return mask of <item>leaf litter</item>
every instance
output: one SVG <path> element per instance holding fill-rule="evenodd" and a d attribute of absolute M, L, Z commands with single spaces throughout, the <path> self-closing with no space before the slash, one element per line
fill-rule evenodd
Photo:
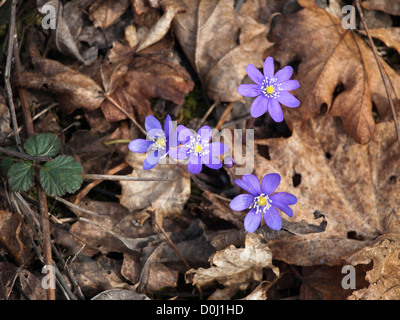
<path fill-rule="evenodd" d="M 118 182 L 103 181 L 59 198 L 50 196 L 51 230 L 57 264 L 65 287 L 57 288 L 58 298 L 71 297 L 113 300 L 170 299 L 282 299 L 399 299 L 399 258 L 400 151 L 385 88 L 364 30 L 347 30 L 342 27 L 340 8 L 345 4 L 333 0 L 326 8 L 310 0 L 292 1 L 277 0 L 169 1 L 110 1 L 74 0 L 66 3 L 51 1 L 58 9 L 58 24 L 55 30 L 45 31 L 37 26 L 30 26 L 20 53 L 24 58 L 24 70 L 12 74 L 12 86 L 28 90 L 32 114 L 48 113 L 49 101 L 55 102 L 62 157 L 73 157 L 80 162 L 84 173 L 101 174 L 112 172 L 132 179 Z M 284 123 L 274 123 L 268 114 L 256 119 L 252 124 L 255 130 L 253 174 L 260 180 L 268 173 L 279 172 L 281 179 L 280 189 L 297 196 L 293 217 L 282 216 L 282 230 L 272 230 L 263 222 L 255 233 L 244 231 L 245 213 L 233 211 L 228 203 L 241 192 L 232 181 L 244 177 L 235 170 L 243 164 L 224 166 L 216 171 L 206 168 L 198 175 L 192 175 L 176 164 L 159 164 L 149 171 L 142 168 L 145 155 L 128 151 L 127 142 L 144 137 L 142 131 L 146 116 L 154 115 L 160 120 L 170 113 L 177 121 L 196 85 L 200 88 L 210 108 L 215 104 L 215 110 L 201 121 L 212 127 L 221 122 L 221 110 L 230 104 L 232 111 L 222 120 L 227 124 L 224 141 L 234 153 L 236 141 L 230 142 L 234 129 L 245 129 L 249 122 L 239 116 L 240 107 L 249 115 L 252 98 L 242 98 L 237 89 L 240 84 L 251 84 L 245 69 L 249 63 L 261 70 L 267 56 L 274 57 L 276 71 L 287 65 L 294 67 L 293 78 L 301 84 L 294 94 L 301 104 L 298 108 L 284 108 Z M 28 268 L 40 255 L 41 247 L 33 246 L 39 209 L 33 187 L 20 194 L 4 183 L 1 193 L 0 228 L 1 299 L 45 299 L 45 291 L 40 288 L 40 269 Z M 390 84 L 389 92 L 395 108 L 399 113 L 398 27 L 390 25 L 369 30 L 379 50 L 379 58 Z M 7 99 L 0 96 L 0 145 L 11 145 L 14 140 Z M 378 12 L 385 12 L 395 22 L 399 13 L 383 1 L 362 1 L 368 24 L 373 25 Z M 342 266 L 355 266 L 357 287 L 344 290 Z M 43 114 L 34 125 L 43 133 L 45 120 Z M 21 206 L 31 212 L 23 220 Z M 37 0 L 37 9 L 51 2 Z"/>

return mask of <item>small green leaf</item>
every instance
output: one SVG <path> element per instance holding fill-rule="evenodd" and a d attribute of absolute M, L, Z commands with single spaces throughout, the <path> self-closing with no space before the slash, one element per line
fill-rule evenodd
<path fill-rule="evenodd" d="M 9 170 L 13 163 L 12 157 L 8 157 L 3 159 L 0 161 L 0 170 L 1 174 L 5 177 L 7 177 L 7 174 Z"/>
<path fill-rule="evenodd" d="M 7 175 L 8 177 L 8 181 L 13 190 L 19 192 L 23 191 L 27 191 L 33 184 L 34 172 L 34 168 L 32 162 L 28 161 L 23 161 L 12 164 L 8 171 Z"/>
<path fill-rule="evenodd" d="M 64 155 L 57 157 L 51 161 L 48 162 L 43 165 L 40 170 L 40 181 L 47 194 L 61 196 L 67 192 L 72 193 L 79 189 L 82 183 L 82 178 L 81 176 L 82 168 L 79 162 L 78 162 L 72 157 Z"/>
<path fill-rule="evenodd" d="M 43 133 L 30 137 L 24 144 L 24 148 L 26 152 L 30 155 L 35 156 L 45 156 L 52 157 L 57 155 L 60 149 L 61 143 L 60 145 L 60 140 L 55 134 L 49 133 Z"/>

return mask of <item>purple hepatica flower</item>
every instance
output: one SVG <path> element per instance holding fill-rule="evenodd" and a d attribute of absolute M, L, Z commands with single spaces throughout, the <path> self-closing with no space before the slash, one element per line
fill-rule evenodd
<path fill-rule="evenodd" d="M 128 147 L 131 151 L 139 153 L 143 153 L 150 152 L 143 164 L 143 168 L 146 170 L 153 168 L 158 162 L 161 158 L 166 157 L 169 151 L 170 146 L 169 139 L 171 135 L 173 128 L 171 117 L 167 114 L 164 124 L 164 129 L 163 131 L 159 121 L 153 116 L 150 115 L 145 117 L 145 126 L 149 140 L 141 139 L 137 139 L 130 142 Z"/>
<path fill-rule="evenodd" d="M 244 175 L 241 179 L 233 180 L 237 185 L 251 194 L 241 194 L 237 196 L 231 201 L 230 206 L 234 211 L 241 211 L 246 209 L 250 209 L 244 220 L 244 226 L 246 231 L 250 233 L 254 232 L 260 226 L 262 214 L 266 223 L 271 229 L 280 230 L 282 226 L 282 220 L 277 209 L 281 210 L 290 217 L 293 217 L 293 212 L 289 206 L 295 204 L 297 201 L 297 197 L 289 193 L 283 192 L 272 194 L 276 189 L 280 183 L 281 179 L 280 175 L 275 173 L 264 175 L 260 188 L 260 183 L 258 178 L 252 174 Z"/>
<path fill-rule="evenodd" d="M 299 88 L 299 84 L 297 80 L 289 80 L 293 72 L 293 68 L 289 66 L 286 66 L 274 74 L 274 61 L 272 57 L 266 57 L 263 68 L 264 76 L 254 65 L 250 64 L 246 67 L 246 71 L 249 76 L 256 84 L 243 84 L 238 87 L 238 92 L 245 97 L 257 97 L 252 103 L 250 112 L 253 118 L 259 117 L 268 111 L 272 119 L 276 122 L 280 122 L 284 119 L 282 110 L 280 103 L 288 107 L 293 108 L 300 106 L 300 101 L 287 91 L 290 91 Z"/>
<path fill-rule="evenodd" d="M 170 156 L 178 160 L 188 159 L 187 167 L 189 171 L 194 174 L 197 174 L 201 172 L 203 164 L 212 169 L 218 169 L 222 167 L 222 162 L 217 157 L 225 153 L 228 149 L 227 145 L 216 142 L 210 143 L 210 139 L 212 138 L 212 129 L 208 126 L 204 126 L 197 131 L 199 132 L 193 134 L 189 129 L 181 125 L 177 129 L 178 137 L 183 146 L 170 150 Z"/>

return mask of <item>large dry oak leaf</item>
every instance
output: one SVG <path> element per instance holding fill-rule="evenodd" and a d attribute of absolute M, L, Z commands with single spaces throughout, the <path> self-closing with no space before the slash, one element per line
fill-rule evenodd
<path fill-rule="evenodd" d="M 373 136 L 375 129 L 375 125 L 372 112 L 374 103 L 381 118 L 391 117 L 390 110 L 385 88 L 372 51 L 365 41 L 353 32 L 342 27 L 342 21 L 324 10 L 317 7 L 313 1 L 299 1 L 305 8 L 287 17 L 280 16 L 271 32 L 271 39 L 275 44 L 269 54 L 275 57 L 283 65 L 298 63 L 298 68 L 296 77 L 300 83 L 300 88 L 295 92 L 301 103 L 299 110 L 305 120 L 324 112 L 328 116 L 337 116 L 341 118 L 345 129 L 358 143 L 367 143 Z M 400 90 L 400 77 L 383 59 L 379 58 L 384 70 L 392 84 L 391 98 L 396 106 L 399 102 Z"/>

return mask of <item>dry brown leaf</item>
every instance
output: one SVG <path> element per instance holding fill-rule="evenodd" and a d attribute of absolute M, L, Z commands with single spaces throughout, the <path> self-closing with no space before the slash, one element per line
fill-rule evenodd
<path fill-rule="evenodd" d="M 364 1 L 360 1 L 363 7 L 368 10 L 377 10 L 385 12 L 392 15 L 400 15 L 400 1 L 398 0 L 393 0 L 389 1 L 385 0 L 362 0 Z"/>
<path fill-rule="evenodd" d="M 347 259 L 353 265 L 363 265 L 373 262 L 373 269 L 367 272 L 366 280 L 369 282 L 369 286 L 354 292 L 349 298 L 351 300 L 400 300 L 400 240 L 399 233 L 389 233 L 380 237 L 370 246 L 364 248 Z"/>
<path fill-rule="evenodd" d="M 267 26 L 258 23 L 250 17 L 235 13 L 233 0 L 214 1 L 210 0 L 202 1 L 182 0 L 178 4 L 185 9 L 185 13 L 176 15 L 173 24 L 173 30 L 183 50 L 207 91 L 208 96 L 213 100 L 220 101 L 233 101 L 242 97 L 237 93 L 237 88 L 246 74 L 245 68 L 250 61 L 258 67 L 262 66 L 263 53 L 270 45 L 266 38 Z M 170 4 L 177 4 L 174 0 L 161 1 L 163 6 Z"/>
<path fill-rule="evenodd" d="M 154 44 L 162 39 L 166 35 L 170 28 L 171 23 L 175 16 L 178 12 L 182 12 L 183 9 L 180 7 L 170 5 L 165 8 L 165 12 L 157 22 L 156 24 L 152 26 L 145 36 L 143 40 L 139 44 L 137 51 L 138 52 Z"/>
<path fill-rule="evenodd" d="M 72 209 L 76 215 L 83 218 L 89 219 L 89 221 L 85 220 L 79 221 L 72 225 L 69 232 L 74 238 L 78 239 L 89 247 L 104 253 L 115 252 L 120 252 L 129 253 L 133 250 L 141 250 L 136 246 L 128 246 L 136 240 L 136 244 L 141 242 L 145 245 L 146 241 L 144 239 L 150 236 L 154 233 L 153 227 L 148 223 L 143 224 L 137 223 L 137 214 L 130 214 L 126 208 L 117 203 L 112 202 L 96 201 L 88 199 L 84 199 L 78 204 L 82 209 L 90 211 L 95 214 L 88 214 L 79 210 Z M 148 239 L 147 242 L 151 241 L 153 239 Z M 133 239 L 130 243 L 128 239 Z"/>
<path fill-rule="evenodd" d="M 132 286 L 126 283 L 120 273 L 121 263 L 117 260 L 108 258 L 104 256 L 100 256 L 93 259 L 86 257 L 79 257 L 71 262 L 69 266 L 71 272 L 82 291 L 85 296 L 93 296 L 105 290 L 112 289 L 120 289 L 133 290 Z"/>
<path fill-rule="evenodd" d="M 129 290 L 119 289 L 111 289 L 102 292 L 98 294 L 90 300 L 151 300 L 146 295 L 140 294 L 137 293 Z"/>
<path fill-rule="evenodd" d="M 25 294 L 30 300 L 46 300 L 46 293 L 42 286 L 42 275 L 37 275 L 32 273 L 26 269 L 18 268 L 12 264 L 7 262 L 0 262 L 0 300 L 22 300 L 18 296 L 20 293 L 16 288 L 15 284 L 18 284 Z"/>
<path fill-rule="evenodd" d="M 146 116 L 152 114 L 151 105 L 151 99 L 159 97 L 173 102 L 178 105 L 184 104 L 184 95 L 190 92 L 194 86 L 190 76 L 183 67 L 166 57 L 172 48 L 173 42 L 168 35 L 156 44 L 142 51 L 140 56 L 134 58 L 132 62 L 128 65 L 129 69 L 125 76 L 120 79 L 118 87 L 109 95 L 125 110 L 130 114 L 136 114 L 139 122 L 144 122 Z M 126 115 L 120 111 L 110 101 L 104 101 L 101 106 L 106 119 L 111 122 L 118 121 L 125 119 Z M 118 51 L 115 55 L 119 55 Z"/>
<path fill-rule="evenodd" d="M 356 277 L 355 280 L 356 289 L 347 288 L 343 288 L 342 283 L 343 278 L 347 275 L 342 272 L 343 265 L 340 266 L 321 266 L 301 267 L 301 278 L 302 284 L 300 288 L 300 300 L 344 300 L 352 294 L 356 290 L 363 288 L 367 283 L 363 277 L 365 277 L 365 266 L 358 266 L 355 270 Z"/>
<path fill-rule="evenodd" d="M 93 20 L 93 25 L 97 28 L 103 28 L 103 29 L 107 28 L 111 25 L 122 16 L 129 6 L 129 0 L 121 0 L 117 1 L 113 0 L 103 0 L 101 1 L 96 1 L 90 6 L 89 11 L 89 17 L 92 22 Z"/>
<path fill-rule="evenodd" d="M 56 94 L 63 110 L 69 114 L 79 108 L 83 108 L 87 111 L 93 111 L 101 107 L 107 122 L 117 122 L 128 117 L 105 98 L 109 95 L 123 109 L 129 114 L 137 117 L 139 122 L 143 122 L 147 115 L 152 114 L 151 105 L 151 99 L 159 97 L 180 105 L 184 103 L 184 95 L 193 90 L 194 84 L 186 70 L 174 61 L 169 59 L 168 54 L 172 48 L 173 42 L 171 38 L 167 36 L 156 44 L 142 51 L 141 55 L 132 60 L 132 56 L 135 48 L 126 47 L 118 43 L 114 45 L 106 62 L 100 67 L 101 61 L 94 63 L 88 68 L 79 71 L 64 65 L 57 61 L 42 57 L 37 47 L 41 41 L 33 33 L 29 48 L 35 72 L 24 72 L 17 74 L 14 80 L 16 85 L 25 88 L 48 91 Z"/>
<path fill-rule="evenodd" d="M 272 265 L 272 253 L 262 240 L 261 236 L 253 234 L 247 234 L 245 244 L 245 248 L 237 248 L 232 245 L 225 249 L 217 252 L 210 258 L 210 263 L 211 267 L 207 269 L 202 268 L 196 269 L 191 269 L 185 274 L 186 281 L 200 287 L 212 285 L 215 281 L 225 286 L 223 290 L 218 290 L 208 299 L 229 299 L 239 290 L 245 290 L 251 281 L 262 281 L 263 268 L 269 268 L 273 270 L 276 275 L 279 275 L 279 270 Z"/>
<path fill-rule="evenodd" d="M 103 100 L 102 89 L 95 81 L 86 75 L 63 64 L 57 61 L 45 58 L 41 54 L 38 48 L 42 40 L 38 34 L 31 32 L 28 38 L 28 45 L 30 56 L 36 72 L 22 72 L 16 75 L 14 80 L 17 86 L 27 88 L 52 92 L 58 95 L 60 105 L 67 113 L 71 113 L 78 108 L 84 108 L 90 110 L 94 110 L 98 108 Z"/>
<path fill-rule="evenodd" d="M 370 32 L 371 37 L 376 38 L 380 40 L 385 43 L 387 47 L 392 48 L 394 48 L 399 54 L 400 52 L 400 29 L 398 28 L 378 28 L 376 29 L 369 29 L 369 34 Z"/>
<path fill-rule="evenodd" d="M 306 266 L 322 264 L 340 265 L 345 255 L 351 254 L 370 244 L 377 237 L 390 227 L 392 216 L 397 217 L 400 212 L 400 185 L 398 177 L 400 176 L 400 157 L 393 124 L 389 122 L 377 124 L 374 139 L 367 145 L 357 144 L 344 132 L 338 119 L 327 118 L 317 121 L 295 126 L 291 137 L 261 140 L 256 141 L 257 146 L 268 146 L 268 155 L 255 155 L 255 173 L 260 179 L 267 173 L 278 172 L 282 178 L 278 191 L 290 192 L 298 197 L 298 203 L 293 206 L 294 218 L 285 218 L 290 222 L 303 220 L 310 224 L 314 223 L 313 211 L 318 210 L 325 215 L 327 223 L 326 232 L 295 236 L 269 241 L 268 245 L 276 258 L 291 264 Z"/>
<path fill-rule="evenodd" d="M 8 253 L 12 256 L 19 265 L 21 265 L 29 261 L 31 254 L 31 247 L 28 243 L 28 238 L 23 230 L 22 223 L 22 219 L 20 215 L 11 213 L 10 211 L 0 210 L 0 244 L 7 249 Z"/>
<path fill-rule="evenodd" d="M 60 0 L 53 0 L 49 1 L 38 1 L 37 5 L 40 12 L 43 5 L 52 6 L 55 10 L 57 16 L 56 19 L 56 29 L 51 29 L 51 39 L 50 43 L 52 47 L 54 47 L 60 52 L 68 56 L 70 56 L 76 59 L 80 62 L 86 65 L 90 65 L 97 57 L 98 53 L 98 48 L 92 47 L 84 50 L 80 50 L 81 47 L 77 41 L 77 37 L 82 29 L 83 27 L 85 15 L 84 11 L 94 0 L 75 1 L 68 3 L 64 6 Z M 43 12 L 43 16 L 48 15 L 47 11 Z"/>
<path fill-rule="evenodd" d="M 5 100 L 2 93 L 0 91 L 0 142 L 4 142 L 9 134 L 13 131 L 12 130 L 10 126 L 10 113 Z"/>
<path fill-rule="evenodd" d="M 340 116 L 345 129 L 358 143 L 367 143 L 372 137 L 375 130 L 375 125 L 372 113 L 372 103 L 374 103 L 381 118 L 391 117 L 389 105 L 384 86 L 372 51 L 363 40 L 350 30 L 343 29 L 341 20 L 324 10 L 317 7 L 313 1 L 301 0 L 300 4 L 307 7 L 288 17 L 279 17 L 277 22 L 271 33 L 271 40 L 276 43 L 268 54 L 274 56 L 283 65 L 299 62 L 296 78 L 300 81 L 300 88 L 296 91 L 296 95 L 302 103 L 296 111 L 301 113 L 304 120 L 326 112 L 327 116 Z M 383 67 L 392 82 L 395 93 L 391 92 L 391 97 L 395 105 L 399 103 L 400 91 L 400 76 L 380 58 Z"/>
<path fill-rule="evenodd" d="M 143 163 L 147 154 L 139 154 L 131 152 L 127 156 L 126 160 L 134 169 L 130 176 L 135 177 L 152 177 L 162 179 L 169 179 L 166 181 L 121 181 L 122 191 L 120 203 L 131 211 L 135 211 L 152 207 L 156 209 L 156 220 L 160 225 L 165 217 L 172 217 L 182 215 L 183 207 L 189 198 L 190 194 L 190 178 L 188 173 L 175 164 L 159 164 L 150 170 L 143 170 Z"/>

